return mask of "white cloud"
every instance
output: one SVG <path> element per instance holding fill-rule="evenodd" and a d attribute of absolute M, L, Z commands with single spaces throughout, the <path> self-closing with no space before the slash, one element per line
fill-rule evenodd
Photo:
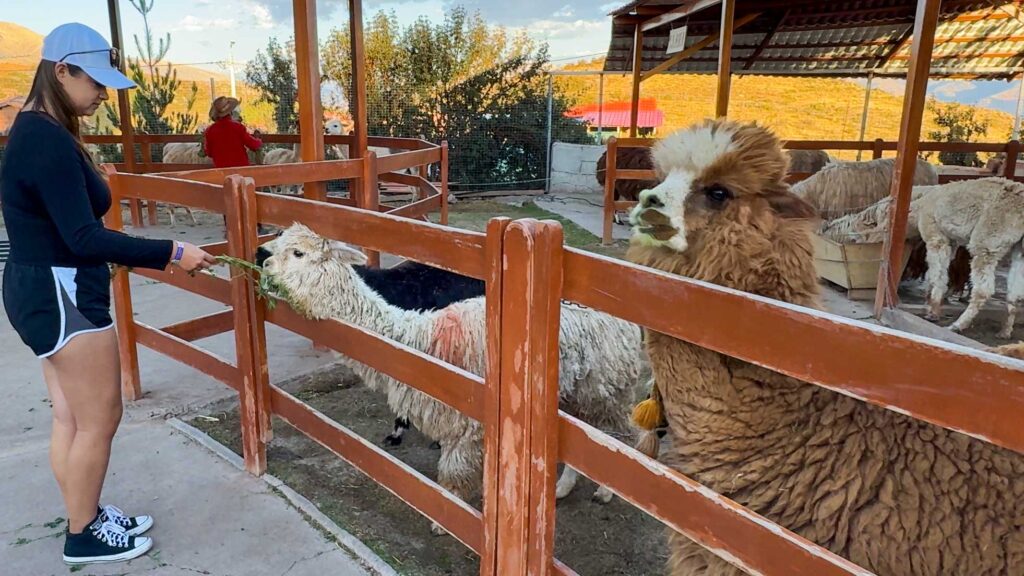
<path fill-rule="evenodd" d="M 999 92 L 990 97 L 994 100 L 1007 101 L 1015 102 L 1018 98 L 1020 87 L 1019 82 L 1013 82 L 1008 89 Z"/>
<path fill-rule="evenodd" d="M 269 8 L 263 4 L 257 3 L 252 4 L 254 25 L 259 28 L 266 29 L 273 28 L 275 24 Z"/>
<path fill-rule="evenodd" d="M 978 101 L 978 106 L 983 107 L 991 107 L 993 103 L 993 98 L 987 97 L 982 99 Z"/>
<path fill-rule="evenodd" d="M 557 11 L 553 13 L 553 17 L 558 18 L 570 18 L 574 15 L 574 11 L 571 5 L 567 4 L 561 8 Z"/>
<path fill-rule="evenodd" d="M 609 23 L 602 20 L 581 20 L 569 21 L 547 20 L 537 20 L 524 27 L 527 33 L 536 38 L 543 40 L 554 40 L 579 39 L 594 34 L 602 34 L 602 42 L 607 43 L 607 37 L 603 37 L 603 33 L 607 30 Z"/>
<path fill-rule="evenodd" d="M 626 2 L 611 2 L 600 5 L 599 8 L 602 14 L 607 14 L 626 4 Z"/>
<path fill-rule="evenodd" d="M 172 27 L 171 31 L 176 31 L 199 32 L 214 29 L 232 29 L 237 27 L 238 23 L 233 19 L 218 19 L 198 18 L 189 14 L 183 18 L 179 23 Z"/>
<path fill-rule="evenodd" d="M 955 99 L 958 93 L 971 91 L 977 88 L 976 84 L 970 81 L 958 80 L 951 80 L 937 83 L 932 93 L 937 97 L 945 99 Z"/>

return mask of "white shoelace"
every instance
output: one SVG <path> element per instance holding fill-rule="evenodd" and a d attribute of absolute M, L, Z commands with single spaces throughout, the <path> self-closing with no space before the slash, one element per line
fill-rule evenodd
<path fill-rule="evenodd" d="M 101 525 L 93 534 L 100 540 L 111 546 L 119 548 L 128 548 L 129 537 L 124 529 L 116 524 L 108 520 Z"/>
<path fill-rule="evenodd" d="M 106 518 L 106 521 L 114 523 L 120 527 L 127 528 L 131 525 L 131 519 L 126 516 L 123 511 L 116 507 L 111 505 L 107 505 L 102 509 Z"/>

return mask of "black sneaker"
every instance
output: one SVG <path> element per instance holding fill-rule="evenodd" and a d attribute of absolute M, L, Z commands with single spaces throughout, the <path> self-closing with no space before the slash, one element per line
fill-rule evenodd
<path fill-rule="evenodd" d="M 111 522 L 123 528 L 129 536 L 138 536 L 149 530 L 153 525 L 153 521 L 152 517 L 143 515 L 142 516 L 128 517 L 117 507 L 108 505 L 98 510 L 98 517 L 101 522 Z"/>
<path fill-rule="evenodd" d="M 125 561 L 140 557 L 152 548 L 152 540 L 147 537 L 136 537 L 130 536 L 119 526 L 111 522 L 101 522 L 98 518 L 80 534 L 67 533 L 66 538 L 63 558 L 67 564 L 89 564 Z"/>

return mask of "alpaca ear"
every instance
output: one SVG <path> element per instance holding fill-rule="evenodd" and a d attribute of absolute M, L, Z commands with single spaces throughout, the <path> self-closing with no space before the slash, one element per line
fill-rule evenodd
<path fill-rule="evenodd" d="M 337 259 L 346 264 L 355 265 L 365 265 L 367 262 L 367 256 L 360 250 L 353 248 L 342 242 L 330 239 L 328 248 L 332 257 Z"/>
<path fill-rule="evenodd" d="M 815 209 L 806 201 L 791 192 L 787 191 L 779 194 L 773 194 L 767 197 L 769 204 L 776 213 L 781 217 L 785 219 L 818 219 L 819 215 Z"/>

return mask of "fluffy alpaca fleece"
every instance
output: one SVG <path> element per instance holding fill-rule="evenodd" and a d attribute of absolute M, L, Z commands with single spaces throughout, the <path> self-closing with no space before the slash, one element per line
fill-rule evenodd
<path fill-rule="evenodd" d="M 365 264 L 364 254 L 341 243 L 321 238 L 300 224 L 295 224 L 264 247 L 273 254 L 264 262 L 264 272 L 287 291 L 291 302 L 301 314 L 314 319 L 334 319 L 346 321 L 426 353 L 478 375 L 484 375 L 486 367 L 486 315 L 484 298 L 470 299 L 436 311 L 421 312 L 398 309 L 368 287 L 352 266 Z M 637 381 L 641 368 L 641 332 L 635 325 L 586 308 L 567 305 L 561 311 L 559 372 L 560 404 L 563 409 L 603 429 L 619 433 L 628 433 L 628 409 L 638 390 Z M 423 393 L 353 360 L 351 366 L 369 388 L 387 395 L 389 407 L 442 446 L 437 475 L 441 486 L 466 500 L 477 492 L 481 484 L 483 428 L 479 423 Z M 564 491 L 563 482 L 575 483 L 575 474 L 567 468 L 558 492 Z M 612 494 L 602 486 L 594 497 L 607 502 Z"/>
<path fill-rule="evenodd" d="M 460 301 L 483 296 L 485 291 L 485 283 L 480 280 L 409 260 L 389 268 L 376 269 L 363 266 L 352 266 L 369 288 L 380 294 L 389 304 L 405 310 L 415 310 L 424 311 L 440 309 Z M 405 418 L 396 418 L 392 433 L 385 437 L 385 443 L 392 446 L 400 445 L 405 432 L 411 425 Z M 262 245 L 257 251 L 257 265 L 261 266 L 271 254 Z"/>
<path fill-rule="evenodd" d="M 896 576 L 954 574 L 989 575 L 1017 573 L 1024 562 L 1024 456 L 655 332 L 649 332 L 647 347 L 672 441 L 664 459 L 668 465 L 735 501 L 878 574 Z M 665 177 L 662 185 L 645 194 L 632 216 L 636 227 L 629 259 L 644 265 L 803 306 L 817 306 L 818 291 L 810 234 L 813 226 L 799 218 L 806 213 L 782 184 L 783 159 L 776 139 L 763 128 L 715 120 L 671 135 L 653 153 Z M 744 573 L 682 535 L 670 535 L 669 573 L 675 576 L 737 576 Z"/>
<path fill-rule="evenodd" d="M 971 297 L 967 308 L 950 328 L 955 331 L 966 330 L 995 290 L 995 274 L 997 265 L 1008 254 L 1012 255 L 1007 285 L 1007 317 L 998 337 L 1009 338 L 1013 329 L 1017 309 L 1024 293 L 1024 185 L 998 177 L 953 182 L 941 185 L 914 187 L 908 220 L 907 240 L 921 239 L 926 244 L 928 269 L 926 280 L 929 292 L 929 319 L 938 321 L 949 285 L 949 266 L 955 251 L 964 246 L 970 254 Z M 881 242 L 885 237 L 888 227 L 891 200 L 886 198 L 859 213 L 841 218 L 822 226 L 821 234 L 839 241 L 859 239 L 865 242 Z"/>
<path fill-rule="evenodd" d="M 789 159 L 789 172 L 815 174 L 835 160 L 822 150 L 787 150 L 786 152 Z"/>
<path fill-rule="evenodd" d="M 833 162 L 814 175 L 793 185 L 792 191 L 813 206 L 822 218 L 829 220 L 862 210 L 889 195 L 894 167 L 895 159 L 877 159 L 864 162 Z M 938 174 L 936 168 L 924 160 L 918 159 L 913 181 L 914 185 L 933 185 L 938 183 Z"/>

